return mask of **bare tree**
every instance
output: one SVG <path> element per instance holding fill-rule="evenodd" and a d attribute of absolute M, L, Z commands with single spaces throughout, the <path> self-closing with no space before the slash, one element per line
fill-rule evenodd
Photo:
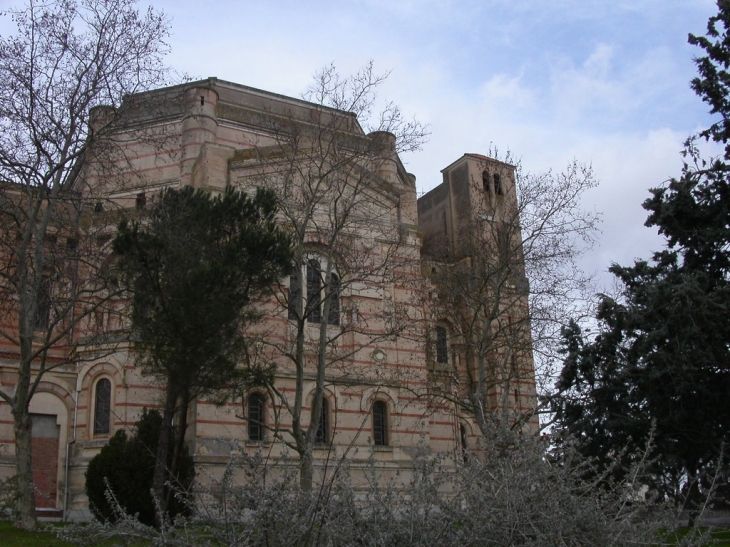
<path fill-rule="evenodd" d="M 293 393 L 272 384 L 268 387 L 273 398 L 291 420 L 291 426 L 282 426 L 279 418 L 270 429 L 299 454 L 300 462 L 300 487 L 311 490 L 313 478 L 313 448 L 316 442 L 327 441 L 319 427 L 326 384 L 336 383 L 346 377 L 367 378 L 369 384 L 386 381 L 374 377 L 374 371 L 355 365 L 358 352 L 391 342 L 412 324 L 409 320 L 418 310 L 409 304 L 408 287 L 419 275 L 415 212 L 415 179 L 405 172 L 397 153 L 417 149 L 427 135 L 420 123 L 405 120 L 397 106 L 389 102 L 376 114 L 376 91 L 388 75 L 376 75 L 371 63 L 352 77 L 341 77 L 332 65 L 319 72 L 304 98 L 311 103 L 272 117 L 268 125 L 269 138 L 257 143 L 254 149 L 239 156 L 238 184 L 266 186 L 275 190 L 282 224 L 290 229 L 294 248 L 293 273 L 276 294 L 277 304 L 289 320 L 284 336 L 266 336 L 263 351 L 279 365 L 279 372 L 290 372 L 294 378 Z M 306 400 L 305 387 L 312 382 L 315 386 L 312 401 Z M 371 124 L 363 130 L 360 123 Z M 309 416 L 305 408 L 311 404 Z"/>
<path fill-rule="evenodd" d="M 94 314 L 103 312 L 110 293 L 96 275 L 102 266 L 99 248 L 105 241 L 95 236 L 99 226 L 92 218 L 95 206 L 94 190 L 85 176 L 85 166 L 114 164 L 106 154 L 113 148 L 104 136 L 119 118 L 117 110 L 124 96 L 164 82 L 167 76 L 161 60 L 167 50 L 168 25 L 166 15 L 150 10 L 140 15 L 133 0 L 50 0 L 44 3 L 31 0 L 25 7 L 4 12 L 16 23 L 17 33 L 0 39 L 0 161 L 2 256 L 0 267 L 0 304 L 5 315 L 0 328 L 3 343 L 17 360 L 16 385 L 0 390 L 0 397 L 9 404 L 13 415 L 16 456 L 16 477 L 19 487 L 19 525 L 28 529 L 36 526 L 31 458 L 31 421 L 28 406 L 46 372 L 75 362 L 74 350 Z"/>
<path fill-rule="evenodd" d="M 467 155 L 446 176 L 445 186 L 419 199 L 419 213 L 424 234 L 424 256 L 428 258 L 425 268 L 434 288 L 427 303 L 432 321 L 428 328 L 434 372 L 430 394 L 445 399 L 466 416 L 473 417 L 482 436 L 493 437 L 498 425 L 519 429 L 531 420 L 533 429 L 537 427 L 537 390 L 545 390 L 546 385 L 535 386 L 535 356 L 539 365 L 548 367 L 555 352 L 560 329 L 575 312 L 590 287 L 589 279 L 578 266 L 578 258 L 593 239 L 599 216 L 581 209 L 580 200 L 583 193 L 596 184 L 590 169 L 573 162 L 563 173 L 526 174 L 520 165 L 476 155 Z M 442 202 L 449 202 L 459 209 L 451 218 Z M 435 213 L 443 210 L 444 223 L 439 225 Z M 550 370 L 542 370 L 543 378 L 551 379 Z"/>

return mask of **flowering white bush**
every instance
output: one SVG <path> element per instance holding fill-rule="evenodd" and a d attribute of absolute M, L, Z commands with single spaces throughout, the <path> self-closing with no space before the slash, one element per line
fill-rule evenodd
<path fill-rule="evenodd" d="M 414 547 L 419 546 L 610 546 L 661 545 L 664 536 L 671 545 L 700 545 L 709 539 L 698 532 L 677 542 L 667 534 L 676 518 L 662 507 L 640 499 L 630 485 L 583 481 L 586 469 L 564 450 L 559 459 L 546 456 L 544 440 L 504 433 L 486 457 L 471 456 L 461 466 L 445 465 L 446 459 L 425 454 L 418 458 L 411 476 L 383 480 L 373 462 L 363 475 L 345 460 L 332 467 L 313 491 L 300 490 L 295 462 L 269 466 L 260 455 L 232 458 L 222 478 L 198 486 L 195 518 L 166 523 L 159 529 L 142 526 L 129 516 L 113 526 L 97 523 L 70 526 L 61 532 L 65 539 L 83 544 L 114 537 L 119 544 L 131 545 L 142 540 L 165 546 L 285 547 L 302 546 Z"/>

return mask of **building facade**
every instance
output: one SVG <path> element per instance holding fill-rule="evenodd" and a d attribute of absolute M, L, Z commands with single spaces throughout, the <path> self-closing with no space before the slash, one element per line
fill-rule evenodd
<path fill-rule="evenodd" d="M 277 286 L 261 305 L 266 317 L 250 333 L 257 341 L 255 358 L 276 366 L 272 386 L 235 386 L 225 400 L 194 400 L 187 417 L 186 442 L 198 468 L 215 477 L 235 451 L 259 452 L 274 463 L 308 443 L 316 474 L 326 460 L 347 455 L 354 470 L 373 459 L 384 477 L 409 471 L 421 452 L 448 453 L 456 464 L 466 450 L 484 450 L 483 426 L 470 410 L 469 398 L 483 392 L 490 410 L 500 409 L 507 419 L 534 427 L 535 384 L 529 340 L 517 351 L 477 352 L 455 315 L 448 313 L 449 300 L 437 297 L 447 286 L 437 272 L 466 259 L 477 269 L 466 238 L 486 221 L 493 230 L 515 197 L 512 166 L 469 153 L 444 170 L 444 182 L 417 201 L 415 179 L 402 165 L 394 136 L 386 132 L 365 133 L 353 114 L 212 78 L 128 97 L 123 112 L 97 106 L 90 128 L 113 127 L 84 166 L 82 194 L 99 226 L 92 244 L 100 257 L 108 256 L 115 225 L 123 215 L 142 218 L 161 189 L 189 185 L 218 193 L 230 184 L 244 190 L 271 187 L 280 199 L 279 222 L 291 232 L 295 247 L 295 272 Z M 72 341 L 57 350 L 59 366 L 45 374 L 32 401 L 34 473 L 38 507 L 64 511 L 72 519 L 88 515 L 83 476 L 88 462 L 118 429 L 133 427 L 144 409 L 160 406 L 161 387 L 139 373 L 129 341 L 128 301 L 111 297 L 88 314 Z M 12 475 L 14 462 L 13 427 L 8 405 L 0 402 L 0 476 Z M 490 321 L 527 319 L 526 292 L 511 272 L 508 287 L 513 298 Z M 495 371 L 488 386 L 468 383 L 480 359 L 511 362 L 511 374 Z M 0 348 L 0 389 L 12 390 L 16 376 L 14 347 L 8 344 Z"/>

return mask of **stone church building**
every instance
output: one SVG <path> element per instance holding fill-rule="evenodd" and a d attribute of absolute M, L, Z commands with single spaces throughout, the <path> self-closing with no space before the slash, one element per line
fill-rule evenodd
<path fill-rule="evenodd" d="M 478 424 L 461 403 L 471 364 L 464 354 L 467 344 L 439 299 L 439 287 L 430 277 L 446 262 L 468 258 L 469 250 L 460 248 L 461 234 L 484 222 L 499 223 L 499 209 L 516 200 L 513 167 L 477 154 L 465 154 L 442 171 L 443 182 L 418 199 L 414 176 L 404 169 L 394 136 L 385 132 L 365 133 L 354 114 L 212 78 L 127 97 L 119 113 L 99 106 L 92 113 L 91 132 L 110 123 L 112 130 L 85 166 L 83 193 L 101 227 L 93 238 L 100 256 L 107 256 L 117 223 L 123 214 L 141 219 L 162 188 L 190 185 L 218 193 L 230 184 L 247 191 L 263 185 L 274 189 L 280 200 L 279 222 L 293 232 L 297 259 L 295 273 L 283 280 L 261 304 L 266 317 L 255 329 L 257 357 L 276 366 L 274 385 L 267 387 L 234 386 L 224 401 L 199 399 L 192 404 L 187 419 L 186 441 L 197 467 L 215 475 L 236 451 L 259 452 L 272 463 L 294 453 L 296 421 L 305 429 L 317 421 L 312 452 L 316 465 L 346 455 L 355 469 L 373 458 L 384 476 L 408 472 L 419 452 L 446 453 L 456 466 L 466 452 L 487 450 Z M 74 335 L 73 352 L 56 356 L 62 364 L 44 376 L 29 408 L 33 416 L 33 464 L 38 507 L 76 519 L 88 514 L 84 485 L 86 465 L 117 430 L 132 427 L 144 409 L 160 406 L 161 388 L 138 372 L 129 341 L 128 301 L 111 299 L 92 314 Z M 514 421 L 524 417 L 525 428 L 536 430 L 534 373 L 531 352 L 524 347 L 516 361 L 511 357 L 513 378 L 496 372 L 486 400 Z M 0 400 L 0 479 L 14 473 L 13 422 L 9 406 Z M 0 389 L 12 389 L 16 376 L 17 349 L 0 341 Z M 527 321 L 526 285 L 509 285 L 521 304 L 522 320 Z"/>

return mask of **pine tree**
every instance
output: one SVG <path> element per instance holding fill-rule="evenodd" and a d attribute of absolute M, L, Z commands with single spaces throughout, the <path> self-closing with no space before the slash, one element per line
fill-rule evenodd
<path fill-rule="evenodd" d="M 253 198 L 231 188 L 215 198 L 204 190 L 186 187 L 179 190 L 169 189 L 163 192 L 147 217 L 131 223 L 123 221 L 114 242 L 125 287 L 131 292 L 133 304 L 132 324 L 138 364 L 145 375 L 156 380 L 164 389 L 163 418 L 155 466 L 154 489 L 164 511 L 172 499 L 170 490 L 164 487 L 168 480 L 175 480 L 183 448 L 188 405 L 196 398 L 233 387 L 244 376 L 260 378 L 266 371 L 248 367 L 246 327 L 261 318 L 256 302 L 292 268 L 288 236 L 275 223 L 275 197 L 271 191 L 259 190 Z M 169 470 L 167 464 L 170 452 L 174 455 Z"/>

